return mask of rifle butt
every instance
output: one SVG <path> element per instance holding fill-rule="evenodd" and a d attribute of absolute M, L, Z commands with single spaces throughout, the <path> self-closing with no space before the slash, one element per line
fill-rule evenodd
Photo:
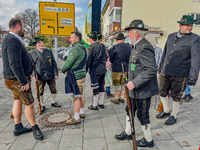
<path fill-rule="evenodd" d="M 14 118 L 13 113 L 12 111 L 10 117 L 10 118 Z"/>
<path fill-rule="evenodd" d="M 37 98 L 38 102 L 39 114 L 41 115 L 42 114 L 40 102 L 39 90 L 38 86 L 37 81 L 35 81 L 36 89 Z"/>
<path fill-rule="evenodd" d="M 135 136 L 132 134 L 133 142 L 133 150 L 137 150 L 137 144 Z"/>

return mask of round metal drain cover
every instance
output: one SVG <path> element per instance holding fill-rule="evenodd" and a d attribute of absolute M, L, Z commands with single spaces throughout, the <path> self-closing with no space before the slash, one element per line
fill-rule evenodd
<path fill-rule="evenodd" d="M 61 110 L 57 111 L 51 112 L 47 114 L 40 118 L 39 122 L 42 126 L 49 127 L 60 127 L 67 126 L 66 121 L 67 120 L 73 116 L 74 114 L 73 112 L 64 110 Z"/>

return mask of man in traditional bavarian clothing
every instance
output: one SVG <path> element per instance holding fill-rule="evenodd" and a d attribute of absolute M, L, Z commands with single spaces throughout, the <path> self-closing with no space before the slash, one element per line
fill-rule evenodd
<path fill-rule="evenodd" d="M 104 45 L 99 43 L 97 40 L 98 38 L 97 32 L 96 31 L 92 31 L 88 36 L 90 38 L 90 42 L 91 44 L 88 49 L 86 71 L 89 69 L 90 69 L 91 85 L 93 89 L 93 103 L 92 105 L 88 107 L 88 109 L 93 110 L 98 110 L 97 104 L 100 108 L 104 109 L 104 81 L 106 70 L 106 49 Z M 98 97 L 100 97 L 100 102 L 98 105 Z"/>
<path fill-rule="evenodd" d="M 87 58 L 86 53 L 86 48 L 84 42 L 81 42 L 82 36 L 80 32 L 79 32 L 76 31 L 71 33 L 70 41 L 73 47 L 70 51 L 67 59 L 64 65 L 61 70 L 62 70 L 63 73 L 67 72 L 67 74 L 65 82 L 65 92 L 67 95 L 71 95 L 71 98 L 74 103 L 74 107 L 75 113 L 74 117 L 73 117 L 66 121 L 68 125 L 69 124 L 77 124 L 81 122 L 80 119 L 81 118 L 85 118 L 84 107 L 85 103 L 85 99 L 83 93 L 84 85 L 86 77 L 86 62 Z"/>
<path fill-rule="evenodd" d="M 13 109 L 13 113 L 15 125 L 14 136 L 19 136 L 19 135 L 33 131 L 33 134 L 36 140 L 43 140 L 43 135 L 38 126 L 36 123 L 34 105 L 34 100 L 31 89 L 31 62 L 27 51 L 23 44 L 21 36 L 23 38 L 25 29 L 24 28 L 24 24 L 21 20 L 16 18 L 12 18 L 9 23 L 10 32 L 9 33 L 5 38 L 3 42 L 2 48 L 3 68 L 3 73 L 5 80 L 5 84 L 8 89 L 12 90 L 14 99 Z M 32 127 L 32 129 L 23 127 L 21 120 L 22 110 L 22 104 L 26 105 L 25 106 L 25 115 L 29 122 Z"/>
<path fill-rule="evenodd" d="M 187 85 L 195 85 L 198 78 L 199 71 L 200 47 L 200 37 L 192 32 L 193 24 L 196 23 L 191 15 L 184 15 L 179 22 L 179 31 L 171 34 L 168 37 L 164 50 L 159 69 L 161 71 L 160 78 L 160 96 L 164 109 L 160 114 L 156 115 L 156 118 L 161 119 L 169 117 L 165 124 L 168 125 L 172 125 L 176 123 L 176 117 L 181 105 L 181 96 L 185 89 Z M 167 96 L 170 89 L 171 91 L 171 96 L 173 100 L 173 108 L 171 116 L 170 115 L 168 104 L 168 98 Z"/>
<path fill-rule="evenodd" d="M 124 103 L 125 88 L 124 83 L 123 74 L 123 70 L 124 69 L 125 73 L 126 77 L 127 75 L 128 67 L 130 54 L 131 52 L 131 47 L 128 45 L 124 43 L 125 39 L 124 35 L 123 33 L 119 33 L 117 37 L 114 39 L 116 39 L 118 44 L 114 45 L 112 49 L 110 51 L 110 60 L 112 64 L 112 72 L 113 84 L 115 87 L 115 98 L 110 100 L 112 103 L 119 104 L 119 102 Z M 121 97 L 119 97 L 120 93 L 121 91 Z M 122 68 L 122 63 L 123 65 L 123 67 L 125 68 Z"/>
<path fill-rule="evenodd" d="M 148 29 L 145 28 L 142 20 L 133 20 L 130 24 L 125 30 L 129 31 L 128 35 L 130 38 L 129 42 L 132 47 L 129 63 L 128 76 L 128 82 L 127 87 L 129 90 L 129 94 L 131 105 L 137 113 L 137 117 L 141 124 L 144 135 L 142 139 L 137 141 L 137 145 L 140 147 L 153 147 L 154 143 L 151 136 L 150 125 L 149 110 L 151 101 L 151 97 L 159 93 L 158 88 L 157 79 L 156 75 L 157 71 L 155 59 L 155 55 L 153 47 L 151 45 L 144 37 Z M 131 139 L 131 128 L 129 120 L 129 116 L 127 106 L 126 109 L 127 113 L 126 120 L 126 130 L 119 135 L 117 135 L 114 137 L 120 140 Z M 133 116 L 135 113 L 133 111 Z"/>
<path fill-rule="evenodd" d="M 61 107 L 56 100 L 56 95 L 57 91 L 56 88 L 56 84 L 55 80 L 58 79 L 58 72 L 57 65 L 55 61 L 54 56 L 51 50 L 47 48 L 44 48 L 43 43 L 43 39 L 39 37 L 34 37 L 35 42 L 32 44 L 36 45 L 36 49 L 32 50 L 30 53 L 32 64 L 35 69 L 36 76 L 37 77 L 33 79 L 38 82 L 40 99 L 41 105 L 41 109 L 43 113 L 45 111 L 44 98 L 44 94 L 43 96 L 45 84 L 47 83 L 51 92 L 52 97 L 52 101 L 51 106 L 54 107 Z"/>

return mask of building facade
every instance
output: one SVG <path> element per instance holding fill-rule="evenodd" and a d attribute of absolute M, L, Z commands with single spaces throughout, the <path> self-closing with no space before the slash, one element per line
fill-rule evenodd
<path fill-rule="evenodd" d="M 143 20 L 144 24 L 152 30 L 152 32 L 156 36 L 158 44 L 159 47 L 164 48 L 168 35 L 179 30 L 179 25 L 176 21 L 180 21 L 181 17 L 186 14 L 192 15 L 194 18 L 200 21 L 200 2 L 199 0 L 169 0 L 165 1 L 155 0 L 148 1 L 150 0 L 123 0 L 122 5 L 122 13 L 121 28 L 123 29 L 127 26 L 128 26 L 131 21 L 135 19 L 139 19 Z M 200 22 L 198 24 L 194 25 L 192 32 L 197 34 L 200 35 Z"/>
<path fill-rule="evenodd" d="M 153 35 L 157 40 L 157 45 L 163 49 L 165 45 L 168 35 L 179 30 L 179 24 L 176 22 L 180 20 L 182 16 L 187 14 L 192 15 L 194 19 L 199 20 L 199 23 L 194 25 L 192 32 L 200 35 L 200 0 L 170 0 L 166 1 L 154 0 L 148 1 L 150 0 L 107 0 L 105 4 L 104 8 L 110 9 L 109 12 L 109 16 L 102 11 L 102 18 L 109 18 L 109 32 L 107 32 L 107 24 L 102 26 L 103 30 L 106 30 L 107 36 L 104 36 L 104 41 L 111 44 L 111 48 L 115 43 L 114 39 L 120 31 L 127 35 L 127 32 L 122 30 L 127 26 L 131 23 L 130 22 L 136 19 L 141 19 L 149 30 L 148 33 Z"/>

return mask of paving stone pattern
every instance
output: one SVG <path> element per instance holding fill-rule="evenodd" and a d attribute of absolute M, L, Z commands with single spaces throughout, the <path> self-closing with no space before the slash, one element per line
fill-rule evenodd
<path fill-rule="evenodd" d="M 109 99 L 105 95 L 105 109 L 100 109 L 97 111 L 88 110 L 88 106 L 92 104 L 92 91 L 90 87 L 90 78 L 88 74 L 87 75 L 85 86 L 84 95 L 86 100 L 85 109 L 86 118 L 81 120 L 81 124 L 55 128 L 49 128 L 39 125 L 43 132 L 44 136 L 44 141 L 36 141 L 33 137 L 32 133 L 21 135 L 17 137 L 13 136 L 14 124 L 14 120 L 10 118 L 10 116 L 12 109 L 13 99 L 12 92 L 4 86 L 4 79 L 0 79 L 0 150 L 54 150 L 132 150 L 132 141 L 120 141 L 115 139 L 114 136 L 121 133 L 125 128 L 125 118 L 126 114 L 125 110 L 125 103 L 121 103 L 118 105 L 110 103 Z M 164 124 L 165 120 L 161 120 L 154 118 L 157 113 L 154 107 L 156 98 L 152 97 L 150 113 L 152 135 L 155 145 L 153 148 L 137 148 L 140 150 L 146 150 L 150 149 L 155 150 L 198 150 L 200 145 L 200 104 L 199 100 L 200 94 L 200 83 L 198 80 L 196 87 L 191 87 L 191 93 L 194 99 L 187 103 L 183 103 L 178 115 L 177 123 L 172 126 L 167 126 Z M 64 86 L 65 75 L 59 72 L 59 78 L 56 82 L 58 93 L 56 99 L 62 106 L 61 110 L 68 110 L 73 111 L 73 104 L 70 98 L 65 95 L 64 90 Z M 46 85 L 44 95 L 46 110 L 43 115 L 49 112 L 60 110 L 56 108 L 51 108 L 51 95 L 48 87 Z M 35 106 L 37 123 L 42 116 L 38 114 L 38 103 L 37 103 L 35 87 L 34 83 L 32 81 L 32 90 L 35 100 Z M 136 139 L 141 139 L 143 135 L 139 121 L 135 118 Z M 24 126 L 31 127 L 24 114 L 24 108 L 23 106 L 22 122 Z M 59 58 L 59 68 L 65 63 Z M 111 92 L 114 94 L 114 89 L 112 86 Z M 171 98 L 170 101 L 170 109 L 172 109 L 171 104 Z M 157 105 L 159 101 L 159 97 L 157 98 Z"/>

